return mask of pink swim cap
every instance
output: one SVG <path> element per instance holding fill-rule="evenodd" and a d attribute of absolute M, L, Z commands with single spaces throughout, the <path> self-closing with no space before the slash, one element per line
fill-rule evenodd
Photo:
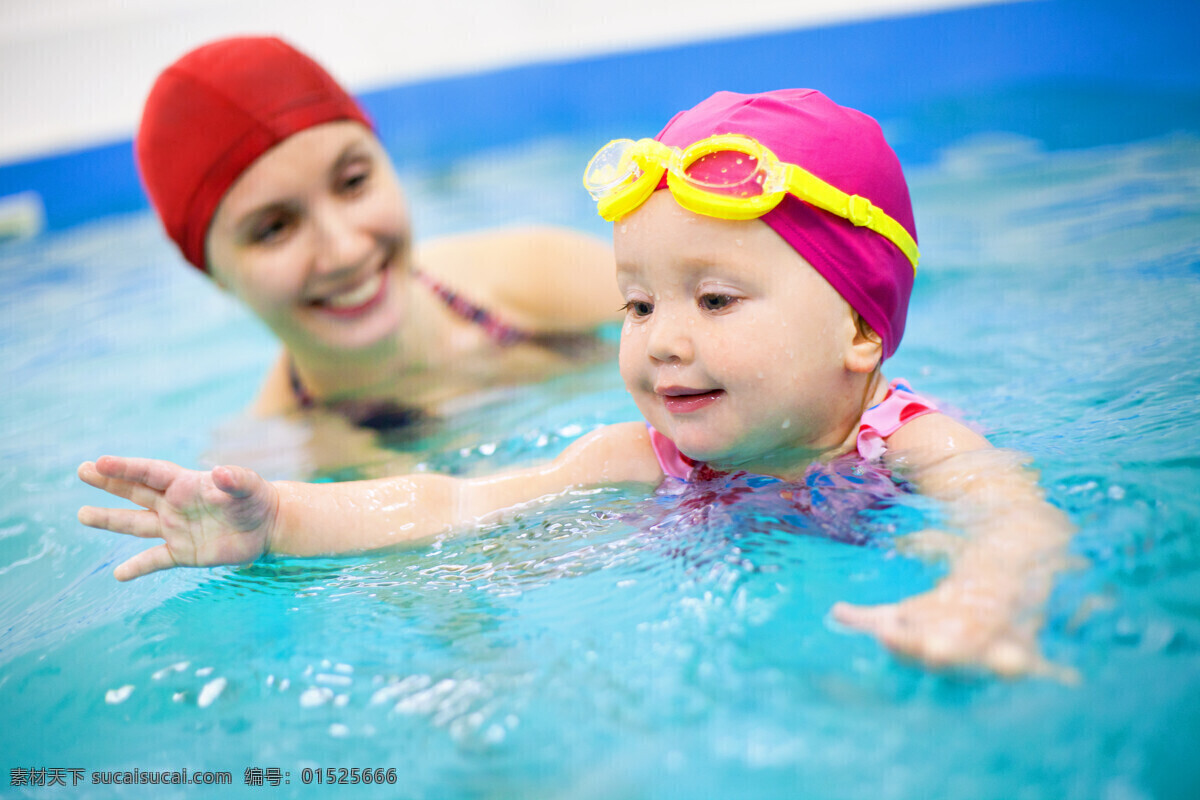
<path fill-rule="evenodd" d="M 245 169 L 272 147 L 299 131 L 328 122 L 351 119 L 370 127 L 370 122 L 355 100 L 317 63 L 276 37 L 241 37 L 218 40 L 200 47 L 181 57 L 158 77 L 145 104 L 135 146 L 136 158 L 145 188 L 167 232 L 191 264 L 206 271 L 205 242 L 207 231 L 221 199 Z"/>
<path fill-rule="evenodd" d="M 909 192 L 897 157 L 885 140 L 877 122 L 863 113 L 838 105 L 816 90 L 792 89 L 750 95 L 719 91 L 695 107 L 677 114 L 655 138 L 668 145 L 683 148 L 712 135 L 734 133 L 754 138 L 774 152 L 781 161 L 798 165 L 845 192 L 865 197 L 901 224 L 917 240 Z M 780 204 L 761 218 L 824 277 L 883 340 L 883 359 L 893 355 L 902 337 L 914 275 L 913 265 L 899 248 L 884 236 L 787 195 Z"/>

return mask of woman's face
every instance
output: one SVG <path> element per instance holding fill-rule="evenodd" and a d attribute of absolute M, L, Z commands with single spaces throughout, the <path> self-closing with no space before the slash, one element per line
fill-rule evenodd
<path fill-rule="evenodd" d="M 221 201 L 207 235 L 206 250 L 210 272 L 218 284 L 234 293 L 277 334 L 294 355 L 349 356 L 364 352 L 394 336 L 404 317 L 399 290 L 410 263 L 410 236 L 408 215 L 400 185 L 387 155 L 373 133 L 357 122 L 341 121 L 319 125 L 293 135 L 263 155 L 240 176 Z"/>

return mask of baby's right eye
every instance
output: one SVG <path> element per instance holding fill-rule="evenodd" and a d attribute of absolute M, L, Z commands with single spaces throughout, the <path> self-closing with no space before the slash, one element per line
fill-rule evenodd
<path fill-rule="evenodd" d="M 653 304 L 647 301 L 633 300 L 626 303 L 622 308 L 624 312 L 635 317 L 642 317 L 649 316 L 653 311 Z"/>

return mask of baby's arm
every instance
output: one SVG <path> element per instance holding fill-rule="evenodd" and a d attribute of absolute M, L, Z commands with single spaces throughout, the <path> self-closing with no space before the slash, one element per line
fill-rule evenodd
<path fill-rule="evenodd" d="M 1042 658 L 1036 642 L 1042 610 L 1052 588 L 1054 574 L 1067 566 L 1067 545 L 1074 530 L 1064 514 L 1046 501 L 1035 476 L 1013 452 L 994 449 L 985 439 L 947 416 L 934 413 L 909 422 L 888 439 L 888 461 L 914 483 L 920 492 L 944 502 L 950 526 L 966 534 L 946 551 L 951 570 L 934 589 L 895 604 L 871 607 L 837 604 L 833 614 L 840 622 L 872 633 L 890 648 L 934 666 L 981 664 L 1005 676 L 1052 669 Z"/>
<path fill-rule="evenodd" d="M 662 477 L 643 423 L 628 423 L 599 429 L 575 442 L 551 463 L 482 478 L 462 479 L 427 473 L 369 481 L 328 484 L 268 482 L 252 471 L 237 467 L 218 467 L 209 472 L 192 471 L 164 461 L 107 457 L 80 465 L 79 474 L 84 482 L 142 506 L 145 510 L 81 507 L 78 518 L 84 525 L 146 538 L 162 538 L 163 543 L 136 555 L 117 567 L 114 574 L 121 581 L 171 567 L 247 563 L 266 553 L 306 556 L 362 551 L 392 546 L 487 521 L 508 509 L 551 499 L 577 487 L 631 482 L 657 483 Z"/>

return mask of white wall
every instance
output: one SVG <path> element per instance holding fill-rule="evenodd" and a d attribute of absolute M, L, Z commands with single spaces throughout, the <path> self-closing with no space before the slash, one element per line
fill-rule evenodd
<path fill-rule="evenodd" d="M 992 2 L 996 0 L 664 0 L 335 0 L 0 0 L 0 163 L 131 136 L 143 100 L 157 72 L 188 49 L 210 39 L 230 34 L 271 33 L 281 35 L 326 64 L 345 84 L 357 90 L 447 74 L 672 43 Z"/>

